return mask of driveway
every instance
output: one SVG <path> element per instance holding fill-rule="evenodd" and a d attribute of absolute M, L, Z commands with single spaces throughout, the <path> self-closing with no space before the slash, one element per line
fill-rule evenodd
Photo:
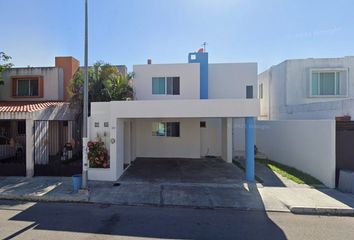
<path fill-rule="evenodd" d="M 261 198 L 256 185 L 253 183 L 246 183 L 244 180 L 244 172 L 236 166 L 219 159 L 214 158 L 192 159 L 168 158 L 137 158 L 125 172 L 119 180 L 114 188 L 111 184 L 95 182 L 91 182 L 91 191 L 90 202 L 111 203 L 134 205 L 176 206 L 203 207 L 212 208 L 219 207 L 245 209 L 264 210 Z"/>
<path fill-rule="evenodd" d="M 128 168 L 119 180 L 119 182 L 132 183 L 130 182 L 141 183 L 194 183 L 217 184 L 240 184 L 244 179 L 244 172 L 233 164 L 229 163 L 217 158 L 188 159 L 186 158 L 137 158 Z"/>

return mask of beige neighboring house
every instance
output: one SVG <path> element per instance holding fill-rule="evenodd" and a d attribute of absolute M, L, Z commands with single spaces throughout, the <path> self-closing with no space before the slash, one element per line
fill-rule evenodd
<path fill-rule="evenodd" d="M 73 152 L 80 148 L 81 128 L 77 123 L 80 111 L 71 107 L 68 101 L 69 97 L 67 89 L 75 73 L 79 68 L 79 61 L 72 57 L 55 57 L 55 67 L 39 67 L 13 68 L 8 71 L 3 73 L 4 85 L 0 86 L 0 161 L 1 167 L 0 175 L 13 175 L 25 175 L 31 178 L 35 173 L 35 166 L 48 165 L 54 161 L 61 161 L 63 153 L 63 146 L 69 142 L 73 147 Z M 7 165 L 13 167 L 12 163 L 18 162 L 17 167 L 23 169 L 6 169 Z"/>

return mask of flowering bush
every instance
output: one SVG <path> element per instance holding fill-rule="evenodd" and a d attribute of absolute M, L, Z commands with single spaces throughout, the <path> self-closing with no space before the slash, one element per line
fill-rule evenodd
<path fill-rule="evenodd" d="M 108 152 L 104 144 L 105 143 L 100 140 L 99 140 L 95 142 L 93 141 L 89 141 L 87 147 L 88 145 L 88 154 L 89 166 L 92 168 L 109 168 L 109 165 Z"/>

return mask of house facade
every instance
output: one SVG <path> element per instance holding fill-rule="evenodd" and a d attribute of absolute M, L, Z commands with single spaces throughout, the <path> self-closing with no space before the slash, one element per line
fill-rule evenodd
<path fill-rule="evenodd" d="M 69 97 L 67 89 L 75 73 L 79 67 L 79 63 L 74 57 L 55 57 L 55 67 L 39 67 L 13 68 L 3 73 L 4 85 L 0 86 L 0 137 L 2 140 L 0 147 L 1 173 L 10 173 L 15 171 L 14 175 L 25 175 L 31 178 L 35 173 L 35 166 L 48 165 L 51 161 L 51 157 L 60 158 L 64 145 L 70 143 L 74 151 L 78 149 L 79 141 L 81 132 L 77 121 L 80 111 L 71 107 L 68 101 Z M 5 169 L 12 166 L 19 169 Z"/>
<path fill-rule="evenodd" d="M 344 57 L 342 58 L 326 58 L 314 59 L 316 58 L 287 60 L 266 70 L 258 76 L 258 86 L 261 108 L 260 119 L 265 120 L 310 119 L 333 119 L 344 116 L 354 116 L 354 104 L 353 100 L 354 96 L 354 57 Z"/>
<path fill-rule="evenodd" d="M 259 102 L 257 98 L 257 63 L 239 63 L 211 64 L 208 60 L 208 53 L 201 51 L 188 54 L 188 63 L 174 64 L 152 64 L 150 59 L 147 64 L 133 66 L 134 77 L 133 84 L 135 96 L 133 101 L 115 101 L 103 103 L 92 103 L 89 130 L 89 137 L 92 142 L 101 139 L 108 150 L 110 159 L 109 167 L 101 169 L 89 168 L 89 179 L 115 181 L 121 176 L 126 166 L 139 157 L 161 158 L 186 158 L 219 157 L 228 162 L 232 162 L 232 158 L 239 151 L 246 154 L 246 158 L 249 160 L 248 179 L 252 180 L 255 176 L 253 167 L 254 161 L 254 119 L 259 113 Z"/>
<path fill-rule="evenodd" d="M 314 176 L 330 187 L 335 187 L 338 182 L 340 169 L 354 171 L 354 152 L 352 146 L 354 139 L 354 123 L 352 119 L 354 115 L 354 57 L 343 57 L 341 58 L 315 58 L 287 60 L 270 68 L 258 75 L 258 89 L 260 101 L 260 120 L 272 120 L 270 121 L 259 121 L 257 125 L 268 128 L 264 130 L 257 130 L 257 148 L 266 156 L 284 164 L 295 167 Z M 267 140 L 272 135 L 274 143 L 281 142 L 281 144 L 277 144 L 278 148 L 274 148 Z"/>

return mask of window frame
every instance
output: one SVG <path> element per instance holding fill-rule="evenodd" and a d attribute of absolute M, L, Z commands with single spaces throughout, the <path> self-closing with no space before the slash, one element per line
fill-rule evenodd
<path fill-rule="evenodd" d="M 259 99 L 263 99 L 264 96 L 263 83 L 260 83 L 259 86 Z"/>
<path fill-rule="evenodd" d="M 12 97 L 15 98 L 43 98 L 44 93 L 43 80 L 43 76 L 39 75 L 20 75 L 16 76 L 11 76 L 12 82 Z M 38 81 L 38 95 L 32 96 L 19 96 L 18 93 L 18 81 L 20 80 L 26 80 L 31 82 L 32 81 Z"/>
<path fill-rule="evenodd" d="M 308 97 L 311 98 L 344 98 L 348 97 L 349 89 L 348 73 L 349 74 L 348 68 L 311 68 L 309 72 L 309 80 L 308 84 L 309 88 L 308 87 L 309 91 Z M 312 90 L 313 74 L 314 73 L 334 73 L 335 77 L 335 81 L 334 88 L 335 86 L 334 92 L 337 92 L 337 87 L 336 80 L 337 72 L 339 75 L 339 94 L 329 95 L 325 95 L 317 94 L 319 95 L 314 95 Z M 341 84 L 342 84 L 340 80 L 343 73 L 345 73 L 345 94 L 341 94 L 340 92 Z M 320 87 L 320 84 L 318 84 L 318 91 Z"/>
<path fill-rule="evenodd" d="M 166 96 L 177 96 L 181 95 L 181 89 L 180 85 L 181 81 L 180 80 L 180 76 L 161 76 L 159 77 L 152 77 L 151 80 L 152 85 L 151 83 L 152 88 L 151 91 L 152 95 L 157 95 L 157 96 L 161 95 Z M 164 93 L 154 93 L 154 89 L 153 85 L 154 79 L 160 79 L 164 78 Z M 175 93 L 174 88 L 174 81 L 177 77 L 178 79 L 178 93 Z M 172 93 L 168 93 L 169 89 L 168 88 L 168 79 L 171 79 L 172 87 Z"/>
<path fill-rule="evenodd" d="M 246 85 L 246 99 L 253 99 L 254 97 L 254 90 L 253 85 Z M 248 96 L 248 93 L 252 94 L 250 95 L 252 96 Z M 249 91 L 250 90 L 252 91 Z"/>
<path fill-rule="evenodd" d="M 173 138 L 177 138 L 181 137 L 181 126 L 180 122 L 176 121 L 171 122 L 165 121 L 153 121 L 152 124 L 152 136 L 155 137 L 162 137 Z M 170 127 L 175 125 L 176 123 L 178 126 L 178 136 L 172 135 L 169 134 L 169 129 Z M 158 134 L 158 132 L 154 132 L 154 125 L 163 125 L 164 130 L 163 134 Z M 170 131 L 171 134 L 174 131 Z"/>

